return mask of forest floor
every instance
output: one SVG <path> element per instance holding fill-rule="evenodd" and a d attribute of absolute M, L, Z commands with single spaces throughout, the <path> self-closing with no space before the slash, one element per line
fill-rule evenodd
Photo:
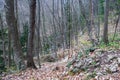
<path fill-rule="evenodd" d="M 68 55 L 67 54 L 66 58 L 61 58 L 63 59 L 55 62 L 45 62 L 41 64 L 41 68 L 37 69 L 29 69 L 22 71 L 18 73 L 5 75 L 2 78 L 2 80 L 120 80 L 120 66 L 117 67 L 117 71 L 113 73 L 111 73 L 104 75 L 100 76 L 96 76 L 93 78 L 87 79 L 87 72 L 82 72 L 72 75 L 69 74 L 69 69 L 66 67 L 68 63 L 72 58 L 70 59 L 68 59 Z M 115 53 L 110 53 L 112 52 L 106 49 L 110 49 L 110 47 L 103 47 L 103 50 L 107 50 L 107 52 L 103 53 L 103 56 L 108 56 L 112 54 L 113 55 L 119 55 L 118 58 L 120 58 L 120 46 L 119 49 L 115 51 L 116 50 L 113 50 L 114 52 Z M 112 30 L 114 29 L 110 29 L 113 31 L 110 31 L 110 34 L 115 32 Z M 102 62 L 103 61 L 106 60 L 101 58 Z M 85 45 L 88 43 L 84 42 L 82 42 L 86 44 Z M 81 42 L 84 41 L 83 39 Z M 120 39 L 119 42 L 120 44 Z M 87 40 L 86 38 L 85 40 Z M 113 46 L 112 48 L 113 49 Z"/>
<path fill-rule="evenodd" d="M 118 71 L 114 73 L 110 73 L 105 75 L 99 76 L 100 77 L 97 76 L 93 78 L 87 79 L 87 73 L 85 72 L 81 72 L 78 74 L 71 75 L 67 72 L 69 71 L 67 67 L 66 66 L 68 62 L 67 56 L 66 58 L 56 62 L 48 62 L 42 63 L 41 68 L 39 69 L 28 69 L 24 71 L 22 71 L 18 73 L 7 75 L 3 77 L 2 76 L 2 80 L 120 80 L 120 67 L 118 67 Z M 120 59 L 120 50 L 117 51 L 113 53 L 109 52 L 104 53 L 103 55 L 104 57 L 110 55 L 114 55 L 116 54 Z M 101 60 L 106 60 L 102 58 Z"/>

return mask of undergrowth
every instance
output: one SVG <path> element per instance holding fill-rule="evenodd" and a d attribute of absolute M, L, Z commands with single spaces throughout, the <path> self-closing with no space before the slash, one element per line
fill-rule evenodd
<path fill-rule="evenodd" d="M 120 43 L 120 38 L 119 34 L 115 34 L 117 35 L 115 37 L 113 41 L 113 34 L 110 34 L 109 37 L 109 42 L 110 43 L 106 44 L 101 40 L 99 45 L 97 46 L 101 49 L 107 49 L 105 50 L 114 49 L 115 50 L 120 49 L 120 45 L 119 47 Z"/>

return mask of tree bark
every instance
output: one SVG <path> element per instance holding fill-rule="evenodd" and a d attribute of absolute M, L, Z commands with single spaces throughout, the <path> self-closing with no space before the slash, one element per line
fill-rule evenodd
<path fill-rule="evenodd" d="M 85 11 L 85 8 L 82 2 L 82 0 L 79 0 L 79 5 L 81 13 L 84 18 L 86 22 L 86 26 L 88 30 L 88 35 L 90 39 L 91 42 L 93 43 L 92 39 L 91 30 L 90 22 L 89 17 L 88 19 Z"/>
<path fill-rule="evenodd" d="M 22 51 L 21 46 L 19 39 L 17 25 L 15 20 L 14 7 L 14 0 L 5 0 L 6 4 L 6 19 L 8 27 L 9 31 L 10 30 L 12 42 L 13 42 L 13 47 L 15 55 L 15 62 L 17 66 L 18 69 L 23 69 L 23 66 L 25 69 L 25 63 L 24 63 Z"/>
<path fill-rule="evenodd" d="M 103 42 L 107 44 L 108 42 L 108 22 L 109 10 L 109 0 L 105 0 L 105 4 L 104 13 L 105 11 L 104 16 L 104 27 L 103 38 Z"/>
<path fill-rule="evenodd" d="M 1 32 L 2 30 L 1 34 L 2 44 L 3 56 L 5 64 L 6 66 L 6 57 L 5 46 L 5 42 L 4 35 L 4 31 L 3 26 L 4 28 L 3 23 L 3 21 L 0 13 L 0 20 Z"/>
<path fill-rule="evenodd" d="M 10 33 L 11 35 L 10 30 L 8 30 L 8 53 L 9 51 L 8 58 L 8 67 L 12 66 L 11 65 L 11 50 L 12 52 L 11 43 L 11 37 Z"/>
<path fill-rule="evenodd" d="M 30 68 L 36 68 L 33 58 L 34 54 L 33 56 L 33 52 L 34 48 L 33 50 L 34 46 L 33 42 L 34 38 L 35 28 L 35 22 L 36 8 L 36 0 L 30 0 L 30 19 L 29 17 L 30 25 L 29 29 L 28 33 L 29 31 L 28 36 L 28 40 L 27 53 L 27 67 Z"/>
<path fill-rule="evenodd" d="M 37 48 L 37 56 L 39 68 L 41 67 L 40 59 L 39 55 L 42 54 L 42 47 L 40 33 L 41 21 L 41 7 L 40 9 L 41 5 L 41 1 L 39 0 L 38 1 L 38 23 L 36 24 L 38 24 L 36 28 L 37 30 L 36 29 L 38 37 L 37 40 L 38 41 Z"/>

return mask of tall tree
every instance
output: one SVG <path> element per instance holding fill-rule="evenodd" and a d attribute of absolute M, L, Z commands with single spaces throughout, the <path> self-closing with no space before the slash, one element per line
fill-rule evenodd
<path fill-rule="evenodd" d="M 57 34 L 56 30 L 55 19 L 55 1 L 53 0 L 52 5 L 53 11 L 53 15 L 52 13 L 53 19 L 52 17 L 53 21 L 53 25 L 54 37 L 54 47 L 55 57 L 57 57 L 56 48 L 57 50 L 56 39 L 57 36 L 55 35 Z"/>
<path fill-rule="evenodd" d="M 36 28 L 37 36 L 37 43 L 38 41 L 36 49 L 37 51 L 37 58 L 39 67 L 41 67 L 40 60 L 40 59 L 39 55 L 42 54 L 42 47 L 40 33 L 41 21 L 41 2 L 42 1 L 38 0 L 38 19 L 36 20 L 38 20 Z"/>
<path fill-rule="evenodd" d="M 88 17 L 87 19 L 87 14 L 85 13 L 87 13 L 84 5 L 83 4 L 82 0 L 79 0 L 79 4 L 80 10 L 82 15 L 85 20 L 86 26 L 88 29 L 88 35 L 90 39 L 90 40 L 93 44 L 92 38 L 91 31 L 90 21 Z"/>
<path fill-rule="evenodd" d="M 29 22 L 30 26 L 29 29 L 28 33 L 29 31 L 28 36 L 28 40 L 27 53 L 27 67 L 34 68 L 36 68 L 33 58 L 33 52 L 34 48 L 33 50 L 34 46 L 33 42 L 34 38 L 35 28 L 35 23 L 36 9 L 36 0 L 30 0 L 30 19 L 29 17 L 30 24 Z"/>
<path fill-rule="evenodd" d="M 8 30 L 8 53 L 9 51 L 8 58 L 8 67 L 12 66 L 11 65 L 11 50 L 12 52 L 11 43 L 11 37 L 10 33 L 11 35 L 10 30 Z"/>
<path fill-rule="evenodd" d="M 15 59 L 14 59 L 18 69 L 19 69 L 23 68 L 21 67 L 26 65 L 24 63 L 23 56 L 21 46 L 19 39 L 17 26 L 15 17 L 14 8 L 14 0 L 5 0 L 6 4 L 5 6 L 6 10 L 6 19 L 8 27 L 9 31 L 10 30 L 12 42 L 13 42 L 13 47 L 15 54 Z"/>
<path fill-rule="evenodd" d="M 18 30 L 18 35 L 20 35 L 20 31 L 19 22 L 19 17 L 18 13 L 19 15 L 18 6 L 18 0 L 14 0 L 14 4 L 15 12 L 15 17 Z"/>
<path fill-rule="evenodd" d="M 71 43 L 71 34 L 72 24 L 72 20 L 71 11 L 71 7 L 70 0 L 67 0 L 66 3 L 65 9 L 66 11 L 66 23 L 67 29 L 66 34 L 67 40 L 66 45 L 67 43 L 67 48 L 70 48 L 71 46 L 70 47 Z"/>
<path fill-rule="evenodd" d="M 105 0 L 105 4 L 104 13 L 104 26 L 103 39 L 104 43 L 106 43 L 107 45 L 108 41 L 108 22 L 109 10 L 109 0 Z"/>
<path fill-rule="evenodd" d="M 3 29 L 4 25 L 3 27 L 3 22 L 1 14 L 0 15 L 0 22 L 1 34 L 2 44 L 3 56 L 5 64 L 6 64 L 6 59 L 5 46 L 5 41 L 4 36 L 5 38 L 4 33 L 4 27 Z"/>
<path fill-rule="evenodd" d="M 64 44 L 65 40 L 64 41 L 65 37 L 64 39 L 65 35 L 64 28 L 65 28 L 64 15 L 64 0 L 61 0 L 61 37 L 62 35 L 61 39 L 63 50 L 65 46 Z"/>

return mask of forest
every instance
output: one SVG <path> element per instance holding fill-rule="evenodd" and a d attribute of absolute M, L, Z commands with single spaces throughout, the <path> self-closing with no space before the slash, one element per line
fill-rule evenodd
<path fill-rule="evenodd" d="M 120 0 L 0 0 L 0 80 L 120 80 Z"/>

